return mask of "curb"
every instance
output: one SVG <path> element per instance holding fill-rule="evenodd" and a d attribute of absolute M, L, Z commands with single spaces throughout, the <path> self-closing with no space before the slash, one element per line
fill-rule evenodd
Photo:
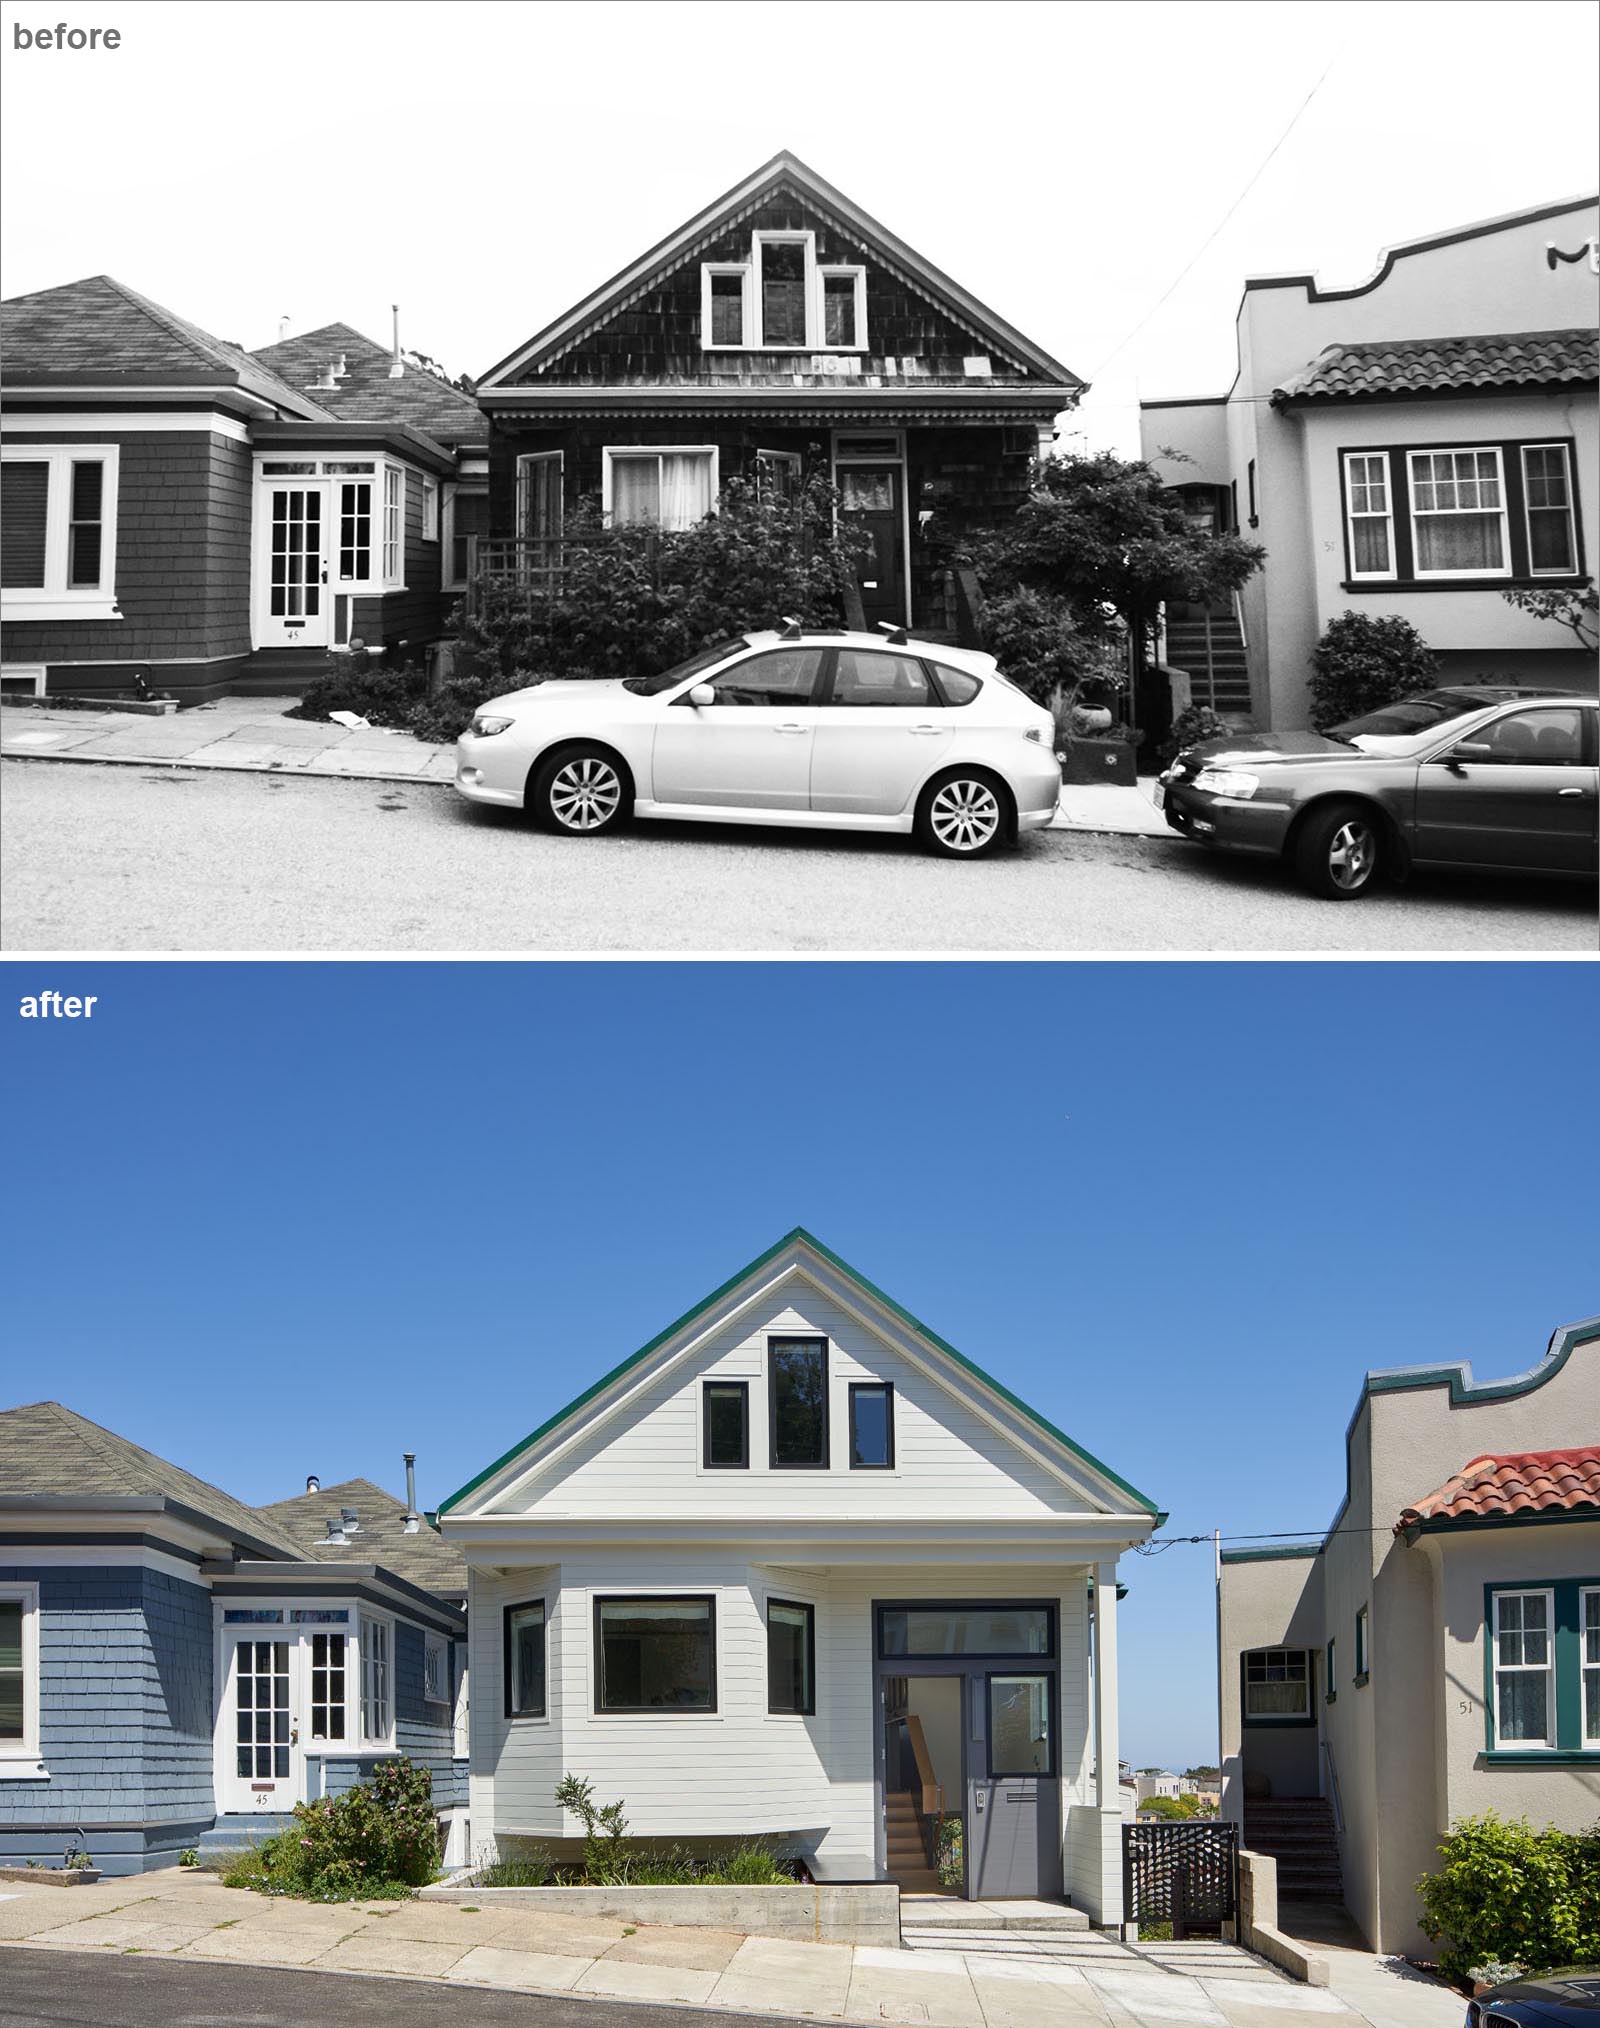
<path fill-rule="evenodd" d="M 425 774 L 348 769 L 326 770 L 253 765 L 249 766 L 157 756 L 96 755 L 0 750 L 0 759 L 31 762 L 36 761 L 84 765 L 179 769 L 199 774 L 239 773 L 293 780 L 340 780 L 375 781 L 422 786 L 452 788 L 454 782 Z"/>

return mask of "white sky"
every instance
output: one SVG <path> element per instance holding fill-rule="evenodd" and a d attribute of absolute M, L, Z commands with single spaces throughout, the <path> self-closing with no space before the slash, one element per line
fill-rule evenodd
<path fill-rule="evenodd" d="M 1079 412 L 1089 447 L 1137 451 L 1136 398 L 1223 391 L 1233 374 L 1233 318 L 1245 274 L 1315 270 L 1330 284 L 1364 279 L 1386 244 L 1593 189 L 1600 150 L 1600 13 L 1586 0 L 1123 1 L 1120 5 L 996 0 L 586 0 L 586 4 L 195 0 L 8 0 L 2 8 L 3 292 L 12 296 L 106 271 L 215 333 L 250 347 L 340 319 L 387 343 L 391 301 L 400 301 L 403 339 L 458 371 L 480 372 L 782 147 L 790 149 L 1096 387 Z M 13 29 L 62 22 L 121 30 L 116 53 L 16 52 Z M 1215 228 L 1331 61 L 1327 77 L 1263 176 L 1175 293 L 1107 364 Z"/>

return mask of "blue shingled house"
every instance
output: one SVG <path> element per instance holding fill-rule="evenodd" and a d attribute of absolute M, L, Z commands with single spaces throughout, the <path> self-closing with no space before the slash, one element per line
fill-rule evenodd
<path fill-rule="evenodd" d="M 400 1752 L 429 1767 L 449 1860 L 467 1855 L 466 1566 L 415 1509 L 410 1469 L 405 1502 L 366 1480 L 351 1480 L 257 1509 L 52 1401 L 0 1412 L 0 1864 L 58 1865 L 68 1844 L 86 1849 L 105 1872 L 124 1875 L 175 1862 L 185 1848 L 222 1849 L 281 1826 L 296 1802 L 347 1790 L 376 1761 Z"/>

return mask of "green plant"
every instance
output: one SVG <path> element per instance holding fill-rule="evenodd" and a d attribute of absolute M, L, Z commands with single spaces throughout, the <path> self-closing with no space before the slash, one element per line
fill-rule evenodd
<path fill-rule="evenodd" d="M 431 1777 L 402 1757 L 375 1764 L 370 1779 L 340 1796 L 295 1805 L 295 1823 L 238 1856 L 222 1875 L 225 1885 L 322 1901 L 404 1898 L 414 1886 L 428 1883 L 438 1872 L 439 1832 L 431 1801 Z"/>
<path fill-rule="evenodd" d="M 584 1827 L 584 1872 L 591 1885 L 617 1885 L 625 1879 L 624 1848 L 627 1824 L 622 1800 L 598 1806 L 594 1801 L 592 1782 L 567 1772 L 556 1789 L 554 1799 L 560 1808 L 578 1816 Z"/>
<path fill-rule="evenodd" d="M 300 701 L 285 714 L 290 718 L 324 721 L 335 711 L 349 711 L 366 718 L 376 726 L 403 727 L 428 697 L 429 685 L 425 670 L 410 664 L 394 670 L 369 665 L 364 657 L 352 658 L 330 658 L 334 666 L 310 683 Z"/>
<path fill-rule="evenodd" d="M 1312 726 L 1319 731 L 1379 708 L 1433 684 L 1438 677 L 1438 660 L 1409 622 L 1398 616 L 1374 616 L 1348 611 L 1330 623 L 1312 654 L 1313 672 L 1309 681 Z"/>
<path fill-rule="evenodd" d="M 1473 1965 L 1496 1961 L 1518 1964 L 1536 1972 L 1566 1964 L 1600 1962 L 1600 1827 L 1577 1835 L 1550 1827 L 1536 1832 L 1525 1819 L 1507 1820 L 1490 1811 L 1458 1822 L 1437 1848 L 1444 1864 L 1417 1882 L 1424 1934 L 1441 1943 L 1440 1967 L 1453 1978 L 1466 1977 Z"/>
<path fill-rule="evenodd" d="M 1500 594 L 1508 603 L 1534 617 L 1551 620 L 1571 631 L 1582 648 L 1592 654 L 1600 642 L 1600 601 L 1593 580 L 1589 579 L 1580 587 L 1509 590 Z"/>
<path fill-rule="evenodd" d="M 1494 1987 L 1523 1976 L 1530 1969 L 1522 1963 L 1492 1959 L 1470 1966 L 1468 1974 L 1471 1980 L 1486 1987 Z"/>
<path fill-rule="evenodd" d="M 180 1853 L 178 1865 L 183 1868 L 197 1868 L 200 1863 L 200 1856 L 197 1848 L 186 1848 Z"/>
<path fill-rule="evenodd" d="M 555 1876 L 555 1867 L 550 1855 L 542 1846 L 534 1846 L 523 1856 L 499 1859 L 486 1869 L 479 1884 L 485 1887 L 540 1887 L 551 1883 Z"/>
<path fill-rule="evenodd" d="M 1191 704 L 1180 713 L 1174 722 L 1168 738 L 1161 747 L 1160 758 L 1163 766 L 1168 765 L 1185 748 L 1213 738 L 1226 736 L 1233 730 L 1224 718 L 1207 705 Z"/>
<path fill-rule="evenodd" d="M 937 1877 L 941 1886 L 958 1890 L 964 1886 L 964 1821 L 959 1815 L 943 1815 L 938 1819 L 935 1844 Z"/>

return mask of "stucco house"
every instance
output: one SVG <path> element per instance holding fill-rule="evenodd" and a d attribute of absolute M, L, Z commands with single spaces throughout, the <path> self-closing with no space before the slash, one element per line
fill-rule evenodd
<path fill-rule="evenodd" d="M 1236 530 L 1266 547 L 1267 561 L 1236 598 L 1218 607 L 1169 606 L 1164 659 L 1189 674 L 1193 696 L 1238 720 L 1283 730 L 1306 726 L 1311 651 L 1331 621 L 1347 611 L 1406 618 L 1439 656 L 1444 680 L 1502 679 L 1592 690 L 1597 664 L 1565 628 L 1512 608 L 1505 590 L 1578 587 L 1597 573 L 1600 333 L 1595 254 L 1600 209 L 1594 196 L 1536 207 L 1388 248 L 1369 280 L 1332 289 L 1308 273 L 1247 279 L 1237 317 L 1237 371 L 1227 394 L 1141 401 L 1141 453 L 1185 498 L 1196 526 Z"/>
<path fill-rule="evenodd" d="M 6 440 L 0 454 L 0 618 L 6 635 L 0 682 L 8 693 L 90 695 L 149 689 L 193 702 L 231 692 L 275 694 L 297 691 L 325 668 L 328 650 L 358 639 L 422 661 L 446 629 L 457 549 L 446 541 L 458 496 L 482 498 L 484 423 L 470 397 L 340 325 L 251 355 L 103 274 L 0 303 L 0 399 Z"/>
<path fill-rule="evenodd" d="M 494 537 L 529 545 L 537 569 L 579 499 L 596 500 L 611 519 L 685 528 L 712 510 L 721 486 L 736 476 L 783 495 L 820 469 L 840 488 L 843 511 L 871 541 L 859 584 L 866 623 L 914 624 L 921 635 L 954 625 L 949 574 L 928 533 L 930 521 L 952 532 L 1021 504 L 1032 458 L 1050 449 L 1057 414 L 1074 407 L 1086 384 L 795 156 L 781 152 L 491 367 L 476 390 L 490 423 L 490 511 Z"/>
<path fill-rule="evenodd" d="M 1347 1495 L 1322 1541 L 1222 1551 L 1218 1578 L 1219 1692 L 1224 1817 L 1243 1825 L 1245 1845 L 1278 1856 L 1280 1894 L 1342 1899 L 1372 1948 L 1389 1953 L 1423 1950 L 1414 1882 L 1436 1862 L 1435 1843 L 1456 1819 L 1486 1810 L 1578 1831 L 1600 1815 L 1600 1317 L 1558 1330 L 1538 1365 L 1504 1380 L 1476 1380 L 1467 1365 L 1414 1366 L 1368 1374 L 1346 1433 Z"/>
<path fill-rule="evenodd" d="M 185 1849 L 225 1850 L 288 1821 L 294 1802 L 344 1792 L 377 1760 L 401 1751 L 427 1767 L 450 1855 L 466 1855 L 466 1569 L 414 1508 L 365 1480 L 318 1487 L 270 1508 L 255 1508 L 53 1401 L 0 1411 L 0 1863 L 59 1865 L 67 1845 L 85 1847 L 104 1872 L 122 1875 L 174 1863 Z"/>
<path fill-rule="evenodd" d="M 796 1228 L 443 1502 L 438 1527 L 467 1560 L 475 1683 L 470 1794 L 475 1849 L 514 1854 L 530 1839 L 558 1848 L 579 1829 L 553 1802 L 564 1771 L 591 1778 L 600 1797 L 624 1799 L 633 1834 L 680 1842 L 770 1836 L 802 1855 L 815 1878 L 932 1887 L 941 1851 L 946 1885 L 969 1896 L 1065 1894 L 1097 1922 L 1120 1921 L 1122 1804 L 1117 1745 L 1117 1561 L 1161 1523 L 1154 1504 L 812 1237 Z"/>

